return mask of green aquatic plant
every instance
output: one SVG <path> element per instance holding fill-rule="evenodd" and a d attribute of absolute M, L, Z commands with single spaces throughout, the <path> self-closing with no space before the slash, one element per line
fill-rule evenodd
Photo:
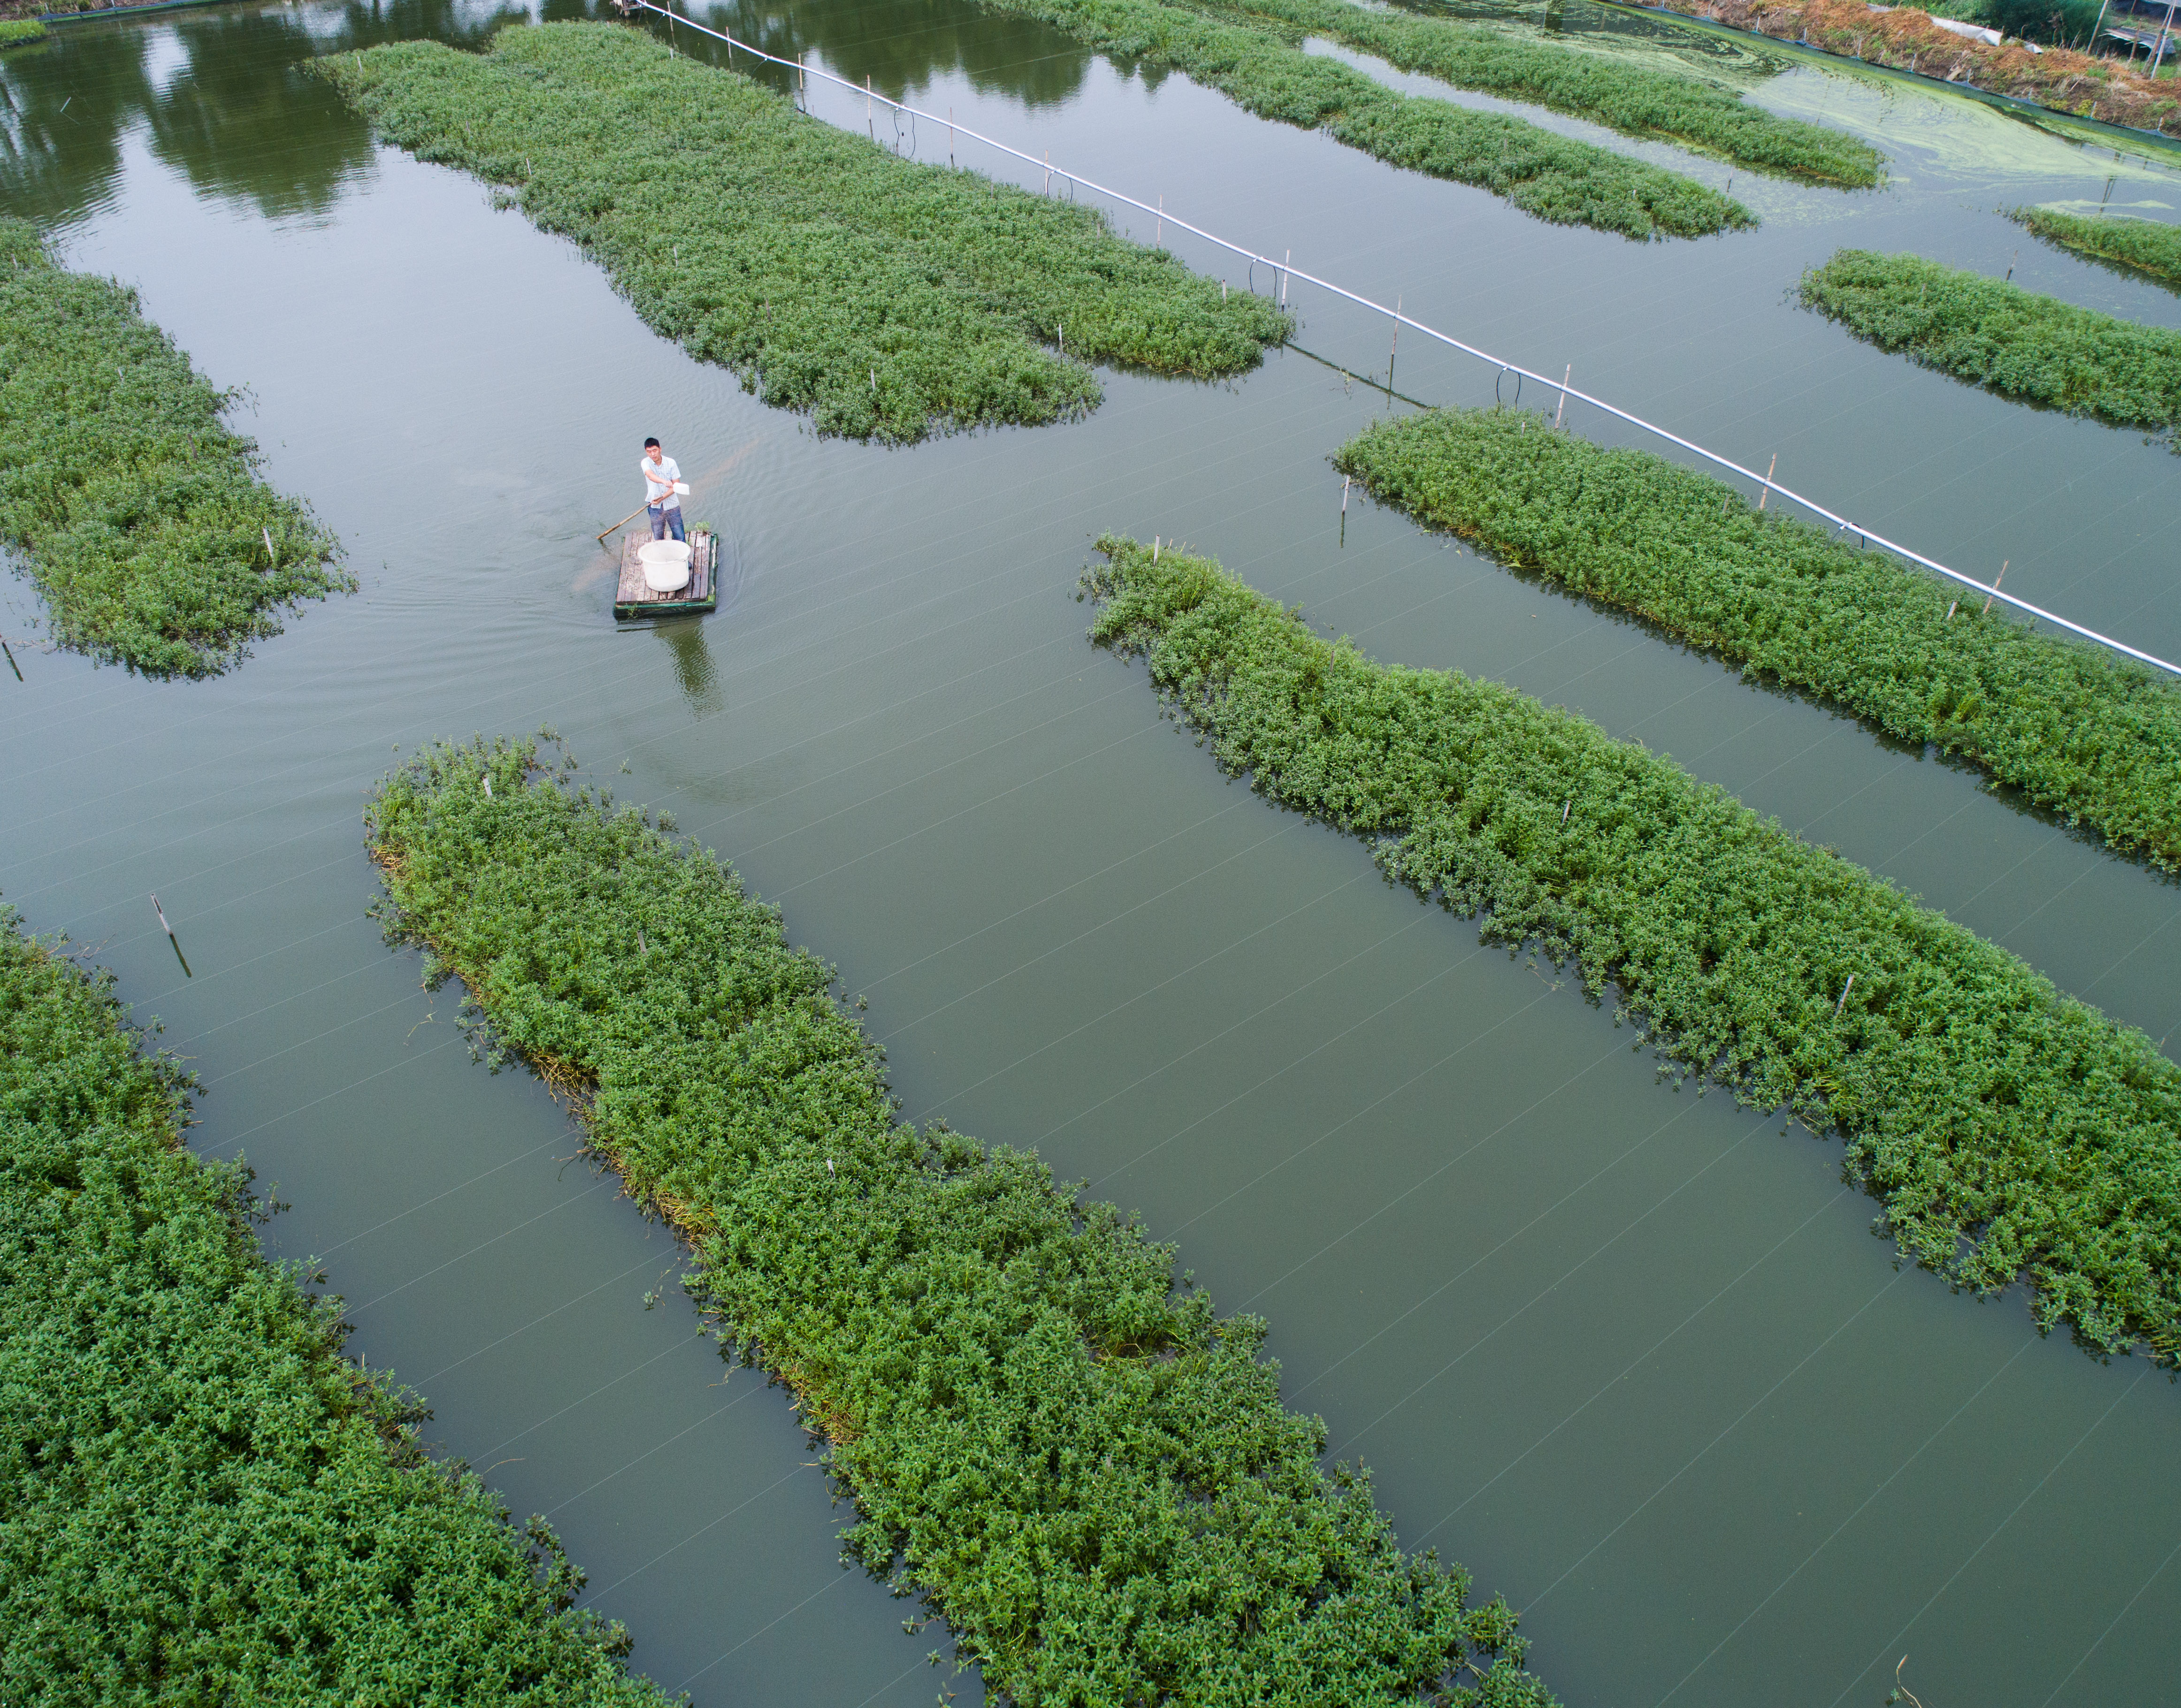
<path fill-rule="evenodd" d="M 1549 41 L 1518 37 L 1489 25 L 1343 0 L 1168 0 L 1191 10 L 1271 30 L 1295 46 L 1317 35 L 1382 58 L 1394 68 L 1598 123 L 1636 138 L 1668 142 L 1772 175 L 1838 187 L 1868 188 L 1880 182 L 1883 156 L 1869 144 L 1835 129 L 1773 113 L 1744 101 L 1738 92 L 1686 72 L 1638 64 Z"/>
<path fill-rule="evenodd" d="M 45 39 L 48 33 L 44 23 L 36 19 L 0 19 L 0 50 Z"/>
<path fill-rule="evenodd" d="M 246 1168 L 200 1163 L 180 1141 L 191 1082 L 170 1057 L 140 1048 L 104 975 L 89 975 L 57 945 L 25 937 L 13 910 L 0 909 L 0 1696 L 22 1705 L 258 1703 L 658 1705 L 667 1699 L 622 1669 L 627 1634 L 571 1606 L 583 1580 L 541 1519 L 519 1532 L 476 1476 L 423 1457 L 416 1398 L 341 1357 L 338 1309 L 299 1290 L 300 1273 L 267 1262 L 248 1223 L 259 1214 Z"/>
<path fill-rule="evenodd" d="M 1098 603 L 1093 639 L 1147 658 L 1153 683 L 1181 717 L 1208 736 L 1218 762 L 1269 797 L 1367 840 L 1387 874 L 1480 922 L 1486 938 L 1576 964 L 1593 1000 L 1610 995 L 1669 1061 L 1844 1139 L 1846 1168 L 1877 1198 L 1903 1253 L 1986 1294 L 2026 1278 L 2039 1329 L 2065 1324 L 2094 1352 L 2118 1354 L 2141 1342 L 2169 1363 L 2181 1329 L 2181 1071 L 2145 1037 L 2062 993 L 2020 961 L 1830 851 L 1808 845 L 1665 758 L 1499 683 L 1378 664 L 1332 640 L 1208 560 L 1108 536 L 1085 589 Z"/>
<path fill-rule="evenodd" d="M 490 1050 L 522 1056 L 577 1101 L 593 1145 L 694 1248 L 693 1291 L 719 1320 L 723 1343 L 785 1380 L 858 1518 L 846 1545 L 872 1573 L 943 1615 L 991 1692 L 1024 1706 L 1085 1703 L 1391 1705 L 1416 1701 L 1538 1708 L 1552 1700 L 1521 1663 L 1524 1647 L 1504 1602 L 1468 1606 L 1466 1573 L 1400 1551 L 1361 1469 L 1322 1470 L 1325 1425 L 1284 1409 L 1258 1319 L 1221 1318 L 1138 1225 L 1055 1180 L 1035 1155 L 901 1122 L 878 1050 L 833 992 L 833 969 L 787 942 L 778 912 L 746 894 L 731 868 L 543 763 L 536 743 L 475 742 L 432 747 L 384 781 L 367 810 L 369 851 L 384 869 L 389 934 L 425 943 L 433 976 L 459 975 Z"/>
<path fill-rule="evenodd" d="M 1814 525 L 1751 506 L 1732 487 L 1644 451 L 1603 449 L 1525 410 L 1444 409 L 1376 423 L 1337 453 L 1334 464 L 1381 499 L 1481 545 L 1502 563 L 1643 618 L 1754 675 L 1825 697 L 1903 740 L 1936 744 L 2063 818 L 2096 828 L 2111 844 L 2181 871 L 2181 683 L 2088 643 L 2039 633 L 2002 614 L 1985 614 L 1979 597 Z"/>
<path fill-rule="evenodd" d="M 1307 54 L 1282 36 L 1294 31 L 1268 18 L 1232 22 L 1228 13 L 1150 0 L 977 0 L 987 8 L 1036 18 L 1109 56 L 1170 64 L 1259 117 L 1326 134 L 1392 165 L 1489 190 L 1535 217 L 1557 223 L 1586 225 L 1637 240 L 1703 235 L 1758 223 L 1747 207 L 1687 177 L 1557 135 L 1522 120 L 1399 92 L 1336 59 Z"/>
<path fill-rule="evenodd" d="M 1913 256 L 1845 250 L 1803 276 L 1799 289 L 1803 304 L 1846 326 L 1859 338 L 2006 397 L 2125 427 L 2159 431 L 2181 422 L 2181 332 L 2141 326 Z"/>
<path fill-rule="evenodd" d="M 2025 207 L 2007 210 L 2007 215 L 2045 241 L 2181 290 L 2181 224 L 2127 217 L 2087 217 L 2044 207 Z"/>
<path fill-rule="evenodd" d="M 646 322 L 698 356 L 733 369 L 770 405 L 812 413 L 820 432 L 908 444 L 933 431 L 1052 421 L 1094 408 L 1102 394 L 1085 361 L 1103 361 L 1204 378 L 1250 369 L 1291 324 L 1272 303 L 1193 273 L 1165 252 L 1125 241 L 1091 208 L 996 183 L 974 173 L 916 163 L 808 116 L 749 79 L 680 56 L 641 31 L 611 25 L 571 24 L 505 29 L 482 56 L 416 40 L 317 62 L 382 135 L 419 155 L 519 189 L 518 203 L 538 225 L 583 243 Z"/>
<path fill-rule="evenodd" d="M 301 601 L 355 588 L 355 579 L 339 567 L 339 544 L 301 503 L 275 493 L 255 472 L 252 444 L 228 430 L 219 417 L 232 399 L 216 391 L 163 331 L 142 318 L 135 294 L 114 281 L 69 272 L 58 266 L 29 223 L 0 218 L 0 539 L 18 548 L 47 602 L 59 643 L 153 676 L 215 675 L 240 659 L 251 641 L 280 633 L 279 613 Z"/>

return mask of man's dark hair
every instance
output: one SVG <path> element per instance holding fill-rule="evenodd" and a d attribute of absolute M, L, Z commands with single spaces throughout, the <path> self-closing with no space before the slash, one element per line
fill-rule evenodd
<path fill-rule="evenodd" d="M 656 437 L 648 437 L 643 443 L 643 449 L 647 450 L 660 446 L 660 442 Z"/>

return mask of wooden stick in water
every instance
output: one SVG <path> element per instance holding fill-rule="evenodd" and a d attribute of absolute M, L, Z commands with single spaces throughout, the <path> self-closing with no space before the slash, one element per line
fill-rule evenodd
<path fill-rule="evenodd" d="M 648 503 L 632 512 L 599 534 L 596 538 L 602 545 L 608 536 L 626 525 L 649 507 Z"/>

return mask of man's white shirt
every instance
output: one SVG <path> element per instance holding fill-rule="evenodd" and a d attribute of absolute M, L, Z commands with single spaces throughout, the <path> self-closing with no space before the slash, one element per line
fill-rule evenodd
<path fill-rule="evenodd" d="M 677 463 L 671 457 L 663 457 L 654 464 L 648 455 L 640 460 L 640 466 L 647 483 L 646 504 L 669 509 L 679 508 L 679 497 L 673 493 L 673 485 L 681 479 Z"/>

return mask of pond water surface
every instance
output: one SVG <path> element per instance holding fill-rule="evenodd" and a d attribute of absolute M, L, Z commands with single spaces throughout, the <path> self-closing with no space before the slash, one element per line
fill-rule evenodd
<path fill-rule="evenodd" d="M 2157 1039 L 2181 1028 L 2181 891 L 1933 760 L 1516 576 L 1365 504 L 1342 518 L 1328 453 L 1389 401 L 1347 374 L 1385 371 L 1385 322 L 1298 287 L 1299 345 L 1232 386 L 1113 375 L 1087 421 L 887 451 L 822 440 L 647 332 L 594 267 L 461 175 L 380 147 L 298 59 L 406 35 L 475 44 L 516 11 L 415 3 L 231 7 L 75 26 L 1 61 L 0 206 L 43 223 L 72 265 L 118 274 L 240 407 L 279 486 L 306 497 L 346 542 L 363 591 L 307 610 L 224 680 L 163 686 L 47 653 L 0 681 L 1 887 L 32 925 L 88 943 L 204 1080 L 197 1146 L 251 1160 L 291 1206 L 267 1231 L 279 1256 L 318 1255 L 358 1328 L 352 1347 L 428 1397 L 435 1444 L 555 1524 L 646 1672 L 704 1703 L 976 1700 L 977 1680 L 926 1664 L 945 1635 L 836 1560 L 836 1509 L 780 1392 L 719 1361 L 678 1290 L 676 1248 L 582 1158 L 566 1115 L 529 1077 L 472 1065 L 447 991 L 379 941 L 357 814 L 372 780 L 425 739 L 557 725 L 588 772 L 715 846 L 868 1000 L 909 1113 L 1024 1146 L 1144 1218 L 1226 1307 L 1267 1315 L 1289 1403 L 1324 1415 L 1334 1454 L 1367 1459 L 1403 1540 L 1459 1560 L 1521 1612 L 1537 1668 L 1571 1705 L 1877 1704 L 1900 1676 L 1929 1705 L 2158 1701 L 2181 1664 L 2181 1394 L 2140 1358 L 2102 1364 L 2033 1331 L 2020 1296 L 1980 1303 L 1895 1262 L 1828 1145 L 1692 1088 L 1674 1091 L 1580 990 L 1379 880 L 1359 846 L 1267 806 L 1160 720 L 1142 672 L 1089 647 L 1073 586 L 1103 529 L 1184 539 L 1382 657 L 1499 676 L 1640 739 L 1942 907 Z M 1866 135 L 1891 156 L 1884 190 L 1819 192 L 1617 140 L 1724 186 L 1763 213 L 1757 232 L 1656 246 L 1531 222 L 1483 193 L 1411 175 L 954 0 L 837 0 L 717 14 L 749 34 L 1148 198 L 1540 370 L 1579 381 L 1949 562 L 2167 656 L 2181 656 L 2181 461 L 2138 437 L 2004 403 L 1865 348 L 1790 301 L 1797 275 L 1842 245 L 1913 250 L 2141 321 L 2181 327 L 2174 297 L 2029 243 L 1996 209 L 2037 201 L 2176 218 L 2175 168 L 1906 82 L 1803 63 L 1765 80 L 1748 50 L 1573 4 L 1507 13 L 1516 28 L 1610 33 L 1610 52 L 1676 53 L 1775 107 Z M 617 631 L 599 529 L 626 510 L 642 437 L 663 437 L 737 555 L 716 618 Z M 1405 338 L 1398 389 L 1430 402 L 1489 399 L 1492 370 Z M 880 119 L 880 135 L 943 161 L 944 133 Z M 36 595 L 5 581 L 0 627 L 36 633 Z M 151 911 L 156 890 L 191 962 L 185 980 Z M 861 99 L 819 92 L 820 115 L 861 126 Z"/>

